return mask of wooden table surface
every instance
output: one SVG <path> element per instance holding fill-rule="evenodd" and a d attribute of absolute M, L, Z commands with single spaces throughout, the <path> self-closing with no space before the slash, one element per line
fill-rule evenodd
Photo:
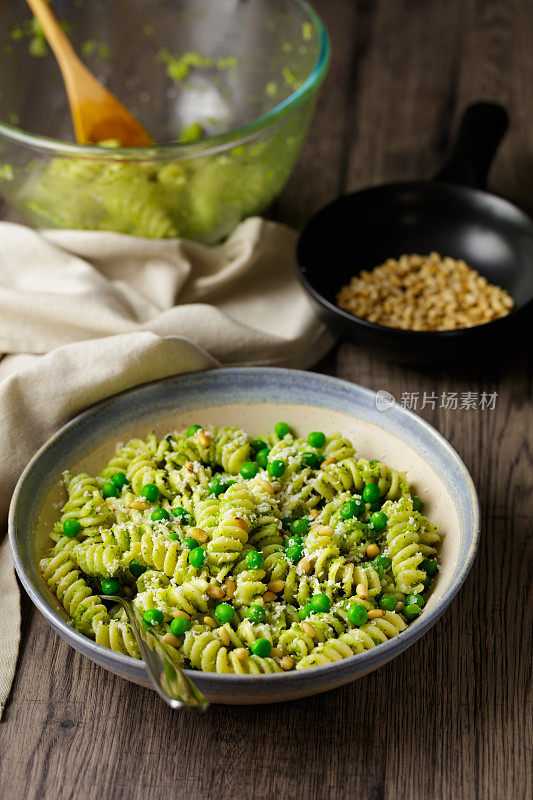
<path fill-rule="evenodd" d="M 419 410 L 461 453 L 477 485 L 483 509 L 483 532 L 478 558 L 459 596 L 430 633 L 390 664 L 349 686 L 312 698 L 276 706 L 214 707 L 203 717 L 172 713 L 153 693 L 111 676 L 62 642 L 24 596 L 22 644 L 15 685 L 0 730 L 0 798 L 131 800 L 185 799 L 324 800 L 348 797 L 360 800 L 412 800 L 442 798 L 449 800 L 520 800 L 531 797 L 531 717 L 528 694 L 531 660 L 531 614 L 527 614 L 527 546 L 533 514 L 532 395 L 531 357 L 513 353 L 504 367 L 483 372 L 419 371 L 380 359 L 344 342 L 317 369 L 375 389 L 387 389 L 399 398 L 402 392 L 498 392 L 495 410 Z M 432 175 L 440 163 L 464 105 L 478 99 L 503 101 L 509 108 L 513 124 L 493 167 L 491 188 L 533 211 L 533 4 L 528 0 L 314 0 L 330 27 L 334 49 L 333 63 L 308 142 L 294 177 L 275 209 L 276 216 L 297 226 L 316 208 L 339 193 L 380 181 Z"/>

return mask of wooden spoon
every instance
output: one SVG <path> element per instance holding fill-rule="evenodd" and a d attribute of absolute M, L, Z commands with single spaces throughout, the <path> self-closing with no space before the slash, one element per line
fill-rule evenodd
<path fill-rule="evenodd" d="M 76 139 L 81 144 L 97 143 L 107 140 L 117 140 L 124 146 L 151 146 L 154 142 L 144 128 L 116 97 L 112 95 L 84 65 L 75 52 L 68 38 L 62 30 L 56 18 L 45 0 L 26 0 L 41 25 L 47 40 L 55 55 L 63 76 L 70 106 Z"/>

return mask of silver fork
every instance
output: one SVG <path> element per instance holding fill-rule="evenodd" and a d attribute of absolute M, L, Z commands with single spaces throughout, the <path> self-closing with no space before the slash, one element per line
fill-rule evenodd
<path fill-rule="evenodd" d="M 101 599 L 109 602 L 118 603 L 124 608 L 137 640 L 154 688 L 164 701 L 173 709 L 184 708 L 204 711 L 208 708 L 209 703 L 193 683 L 184 673 L 179 664 L 174 649 L 161 640 L 159 636 L 144 627 L 142 615 L 130 601 L 116 595 L 100 595 Z"/>

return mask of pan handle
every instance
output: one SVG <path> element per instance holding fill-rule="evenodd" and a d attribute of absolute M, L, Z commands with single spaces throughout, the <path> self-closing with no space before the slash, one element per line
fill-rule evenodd
<path fill-rule="evenodd" d="M 507 112 L 500 104 L 481 102 L 468 106 L 462 118 L 457 136 L 448 159 L 432 180 L 465 185 L 481 189 L 485 188 L 488 173 L 495 153 L 507 129 L 509 120 Z"/>

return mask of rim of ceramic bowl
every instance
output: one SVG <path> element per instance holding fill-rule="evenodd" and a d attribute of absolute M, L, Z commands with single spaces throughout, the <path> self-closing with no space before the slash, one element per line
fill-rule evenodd
<path fill-rule="evenodd" d="M 89 419 L 99 417 L 109 405 L 165 384 L 200 381 L 214 374 L 224 374 L 230 380 L 244 374 L 255 385 L 265 373 L 293 383 L 295 374 L 324 385 L 327 394 L 333 396 L 336 389 L 349 395 L 358 394 L 375 406 L 376 392 L 351 382 L 318 373 L 285 368 L 229 367 L 188 373 L 151 382 L 123 392 L 86 409 L 58 430 L 34 455 L 22 473 L 14 491 L 9 510 L 8 531 L 11 549 L 17 574 L 30 598 L 49 623 L 67 640 L 79 641 L 81 653 L 91 651 L 108 660 L 119 674 L 135 672 L 135 680 L 149 682 L 144 662 L 122 654 L 98 644 L 70 626 L 62 616 L 40 594 L 26 570 L 18 545 L 16 533 L 16 520 L 20 496 L 27 478 L 40 458 L 64 436 Z M 229 687 L 232 683 L 241 688 L 258 680 L 272 682 L 301 680 L 303 676 L 335 676 L 357 665 L 363 673 L 383 664 L 402 652 L 426 633 L 439 619 L 463 585 L 475 558 L 480 538 L 480 509 L 476 490 L 469 472 L 457 452 L 441 434 L 421 417 L 397 405 L 395 411 L 419 428 L 439 452 L 445 453 L 467 490 L 473 513 L 468 549 L 462 562 L 458 566 L 446 590 L 433 609 L 412 622 L 405 631 L 382 644 L 342 660 L 300 671 L 255 675 L 240 675 L 221 673 L 210 673 L 189 669 L 183 670 L 192 680 L 204 678 L 222 681 Z"/>
<path fill-rule="evenodd" d="M 297 89 L 276 106 L 245 124 L 229 131 L 206 138 L 199 142 L 158 144 L 148 147 L 107 147 L 96 145 L 82 145 L 32 133 L 0 120 L 0 137 L 37 150 L 57 155 L 84 157 L 97 157 L 102 160 L 155 160 L 166 159 L 181 160 L 207 155 L 243 144 L 254 139 L 264 130 L 276 126 L 289 114 L 300 107 L 318 90 L 324 79 L 329 66 L 331 55 L 331 46 L 329 34 L 320 16 L 306 0 L 284 0 L 286 5 L 295 7 L 304 13 L 311 24 L 318 40 L 318 56 L 312 71 Z"/>

